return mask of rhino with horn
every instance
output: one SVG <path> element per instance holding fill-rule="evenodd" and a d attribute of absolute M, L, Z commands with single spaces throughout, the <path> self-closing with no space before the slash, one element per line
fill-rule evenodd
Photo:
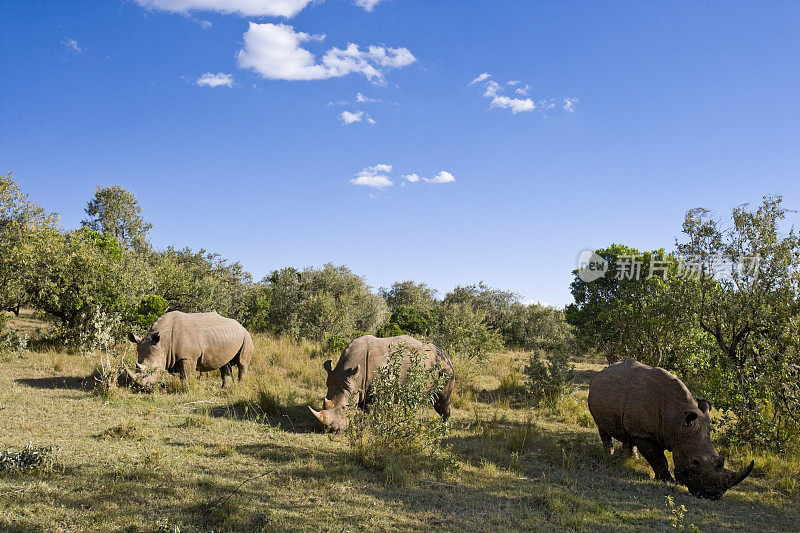
<path fill-rule="evenodd" d="M 240 381 L 246 376 L 254 351 L 252 339 L 246 329 L 235 320 L 223 317 L 216 313 L 187 313 L 172 311 L 161 316 L 143 338 L 129 333 L 129 339 L 137 345 L 136 373 L 126 368 L 129 379 L 141 386 L 146 386 L 157 381 L 162 370 L 177 373 L 185 380 L 196 370 L 203 372 L 220 369 L 224 389 L 232 383 L 232 367 L 237 366 Z"/>
<path fill-rule="evenodd" d="M 410 350 L 416 350 L 422 355 L 426 368 L 432 368 L 439 364 L 441 373 L 450 374 L 442 390 L 438 392 L 433 408 L 446 420 L 451 414 L 451 397 L 455 384 L 454 370 L 451 361 L 442 351 L 432 344 L 425 344 L 408 335 L 385 338 L 380 338 L 370 335 L 365 335 L 354 340 L 344 349 L 334 369 L 331 360 L 325 361 L 324 366 L 327 373 L 327 394 L 323 401 L 323 411 L 317 411 L 309 406 L 309 410 L 323 428 L 333 431 L 343 431 L 348 425 L 347 409 L 354 398 L 359 407 L 364 408 L 369 402 L 368 392 L 372 381 L 378 370 L 388 364 L 388 354 L 402 346 L 405 350 L 401 370 L 401 377 L 407 371 L 410 360 Z"/>
<path fill-rule="evenodd" d="M 724 468 L 725 459 L 717 454 L 710 439 L 710 402 L 704 399 L 695 399 L 683 382 L 664 369 L 651 367 L 630 359 L 610 366 L 595 375 L 590 382 L 588 405 L 597 426 L 603 445 L 613 453 L 612 437 L 622 442 L 624 450 L 630 452 L 635 446 L 652 467 L 658 480 L 673 481 L 664 452 L 668 450 L 673 453 L 675 479 L 697 497 L 715 500 L 721 498 L 727 490 L 738 484 L 750 474 L 754 463 L 737 472 Z"/>

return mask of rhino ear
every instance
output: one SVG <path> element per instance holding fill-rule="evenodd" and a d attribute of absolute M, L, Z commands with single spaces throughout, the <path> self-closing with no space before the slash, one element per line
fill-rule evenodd
<path fill-rule="evenodd" d="M 334 402 L 326 398 L 323 401 L 323 410 L 326 410 L 333 409 L 335 406 Z"/>
<path fill-rule="evenodd" d="M 330 360 L 328 360 L 324 362 L 323 366 L 325 370 L 329 373 L 333 372 L 332 371 L 332 361 Z"/>
<path fill-rule="evenodd" d="M 349 377 L 353 376 L 357 374 L 360 368 L 360 365 L 356 365 L 355 367 L 348 369 L 345 370 L 346 375 Z"/>
<path fill-rule="evenodd" d="M 685 416 L 684 421 L 684 425 L 688 427 L 689 426 L 695 421 L 698 417 L 697 413 L 693 411 L 688 411 Z"/>
<path fill-rule="evenodd" d="M 129 332 L 128 337 L 129 340 L 134 343 L 138 344 L 141 340 L 141 338 L 136 336 L 133 332 Z"/>
<path fill-rule="evenodd" d="M 154 332 L 151 336 L 153 344 L 157 344 L 160 340 L 160 336 L 159 332 Z"/>
<path fill-rule="evenodd" d="M 696 400 L 699 408 L 703 413 L 707 414 L 709 413 L 712 406 L 711 402 L 706 399 L 702 398 Z"/>

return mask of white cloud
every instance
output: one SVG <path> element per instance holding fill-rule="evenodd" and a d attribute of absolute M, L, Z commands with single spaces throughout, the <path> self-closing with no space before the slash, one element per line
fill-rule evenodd
<path fill-rule="evenodd" d="M 483 96 L 492 100 L 489 108 L 504 108 L 511 109 L 514 114 L 521 112 L 533 111 L 536 107 L 535 103 L 529 98 L 522 99 L 509 97 L 502 94 L 502 87 L 496 82 L 491 80 L 486 83 L 486 87 Z"/>
<path fill-rule="evenodd" d="M 134 0 L 140 5 L 144 7 L 176 13 L 187 13 L 191 11 L 210 11 L 228 14 L 235 14 L 243 17 L 258 16 L 275 16 L 291 18 L 307 6 L 313 0 Z"/>
<path fill-rule="evenodd" d="M 533 101 L 529 98 L 524 99 L 507 97 L 509 96 L 500 95 L 494 97 L 490 105 L 491 108 L 502 108 L 511 109 L 512 113 L 515 114 L 522 112 L 526 112 L 535 110 L 536 106 Z"/>
<path fill-rule="evenodd" d="M 379 99 L 370 98 L 366 96 L 359 92 L 358 92 L 356 96 L 356 101 L 359 103 L 379 103 L 382 101 Z"/>
<path fill-rule="evenodd" d="M 69 50 L 76 53 L 81 53 L 85 50 L 79 46 L 76 40 L 72 38 L 65 37 L 60 43 L 64 46 Z"/>
<path fill-rule="evenodd" d="M 350 124 L 358 122 L 361 122 L 363 117 L 364 113 L 363 111 L 351 112 L 347 111 L 343 111 L 339 116 L 342 121 L 346 124 Z"/>
<path fill-rule="evenodd" d="M 525 84 L 523 87 L 519 87 L 514 90 L 518 94 L 526 96 L 528 95 L 528 91 L 532 88 L 529 84 Z"/>
<path fill-rule="evenodd" d="M 491 77 L 491 74 L 487 73 L 482 73 L 472 80 L 469 84 L 470 86 L 480 82 L 484 81 L 490 77 Z"/>
<path fill-rule="evenodd" d="M 371 125 L 375 125 L 377 123 L 373 118 L 369 117 L 365 120 Z"/>
<path fill-rule="evenodd" d="M 370 46 L 365 50 L 361 50 L 357 44 L 349 43 L 345 49 L 334 47 L 326 51 L 319 62 L 312 52 L 299 45 L 303 42 L 313 40 L 323 40 L 325 36 L 316 36 L 301 32 L 295 32 L 292 26 L 281 24 L 259 24 L 251 22 L 247 31 L 244 35 L 244 48 L 238 52 L 238 63 L 241 68 L 251 69 L 268 79 L 297 80 L 318 80 L 344 76 L 353 73 L 359 73 L 371 80 L 379 83 L 383 82 L 385 68 L 400 68 L 411 64 L 417 60 L 407 48 L 387 48 L 380 46 Z"/>
<path fill-rule="evenodd" d="M 383 0 L 354 0 L 355 4 L 360 7 L 364 8 L 365 10 L 369 12 L 373 11 L 374 7 Z"/>
<path fill-rule="evenodd" d="M 408 174 L 403 176 L 403 179 L 409 182 L 414 183 L 419 182 L 420 178 L 419 174 L 413 173 L 412 174 Z"/>
<path fill-rule="evenodd" d="M 512 86 L 517 85 L 521 83 L 521 81 L 517 80 L 511 80 L 507 82 L 507 84 Z"/>
<path fill-rule="evenodd" d="M 572 98 L 565 98 L 563 102 L 563 109 L 568 112 L 572 113 L 575 110 L 574 105 L 579 101 L 578 98 L 570 97 Z"/>
<path fill-rule="evenodd" d="M 200 25 L 202 29 L 206 30 L 211 28 L 213 25 L 210 21 L 206 20 L 196 20 L 196 22 Z"/>
<path fill-rule="evenodd" d="M 390 164 L 378 164 L 373 166 L 362 169 L 355 178 L 349 180 L 351 184 L 381 189 L 388 187 L 393 186 L 393 182 L 386 173 L 392 172 L 393 166 Z"/>
<path fill-rule="evenodd" d="M 233 83 L 233 77 L 231 74 L 219 73 L 214 74 L 208 71 L 195 81 L 198 86 L 218 87 L 223 86 L 228 87 L 232 87 Z"/>
<path fill-rule="evenodd" d="M 444 171 L 440 171 L 437 175 L 432 178 L 423 178 L 425 182 L 429 183 L 440 184 L 447 183 L 451 183 L 456 181 L 454 177 L 450 172 Z"/>

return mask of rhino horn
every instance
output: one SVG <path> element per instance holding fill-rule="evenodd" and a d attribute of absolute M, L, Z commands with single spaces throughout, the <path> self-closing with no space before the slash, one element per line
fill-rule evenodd
<path fill-rule="evenodd" d="M 751 460 L 751 463 L 747 467 L 743 469 L 738 472 L 731 471 L 726 469 L 726 476 L 727 478 L 726 483 L 728 489 L 729 489 L 738 484 L 746 478 L 751 472 L 754 466 L 754 461 Z"/>
<path fill-rule="evenodd" d="M 325 423 L 322 416 L 322 413 L 314 410 L 311 406 L 308 406 L 309 409 L 313 416 L 317 419 L 319 423 L 325 426 Z"/>

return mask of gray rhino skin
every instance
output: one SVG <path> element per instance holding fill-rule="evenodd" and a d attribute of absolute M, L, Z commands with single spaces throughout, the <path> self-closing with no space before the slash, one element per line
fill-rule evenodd
<path fill-rule="evenodd" d="M 178 311 L 171 311 L 161 316 L 142 339 L 129 332 L 129 339 L 137 345 L 138 358 L 137 367 L 138 374 L 126 369 L 130 378 L 140 385 L 144 386 L 157 381 L 160 371 L 166 370 L 172 373 L 178 373 L 184 381 L 196 370 L 203 372 L 220 369 L 224 389 L 232 383 L 232 366 L 237 365 L 239 381 L 246 376 L 253 354 L 254 348 L 252 340 L 246 329 L 235 320 L 223 317 L 215 312 L 207 313 L 185 313 Z"/>
<path fill-rule="evenodd" d="M 423 355 L 426 369 L 440 364 L 443 371 L 451 376 L 437 396 L 433 408 L 447 421 L 451 411 L 451 396 L 455 383 L 454 369 L 450 360 L 442 351 L 432 344 L 424 344 L 413 337 L 406 335 L 387 338 L 380 338 L 370 335 L 365 335 L 354 340 L 344 349 L 335 368 L 331 368 L 332 361 L 328 360 L 323 365 L 327 373 L 327 393 L 323 403 L 323 409 L 320 413 L 309 406 L 311 412 L 323 428 L 333 431 L 343 431 L 348 425 L 347 411 L 353 395 L 357 395 L 357 405 L 362 408 L 371 401 L 366 392 L 378 370 L 386 365 L 388 354 L 402 344 L 405 348 L 405 355 L 401 369 L 401 378 L 407 371 L 410 361 L 409 349 L 416 349 Z"/>
<path fill-rule="evenodd" d="M 625 451 L 631 453 L 634 445 L 652 467 L 658 480 L 672 481 L 664 451 L 672 451 L 676 480 L 687 487 L 691 494 L 699 498 L 718 499 L 730 488 L 742 481 L 752 471 L 753 463 L 738 473 L 724 468 L 724 459 L 717 454 L 710 440 L 710 402 L 704 399 L 695 399 L 684 383 L 664 369 L 651 367 L 630 359 L 612 365 L 596 374 L 590 381 L 588 403 L 589 409 L 597 425 L 603 445 L 613 454 L 612 437 L 622 442 Z"/>

